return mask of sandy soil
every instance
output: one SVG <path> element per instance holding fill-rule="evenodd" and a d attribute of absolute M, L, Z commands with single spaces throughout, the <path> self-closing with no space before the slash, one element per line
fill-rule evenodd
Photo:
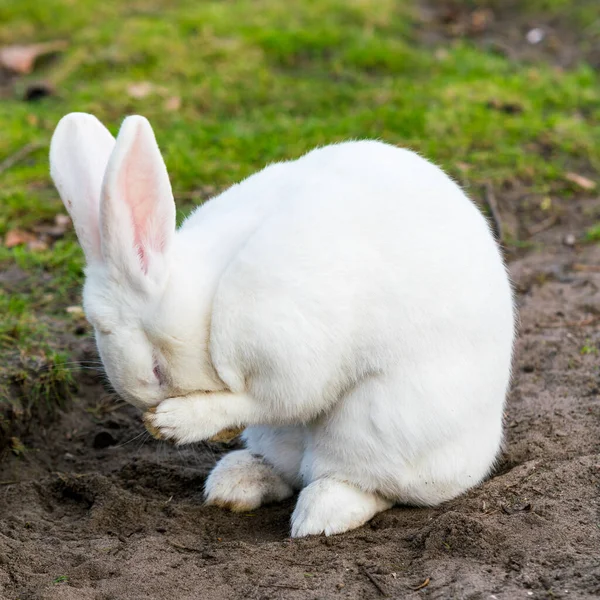
<path fill-rule="evenodd" d="M 496 474 L 471 493 L 435 509 L 393 508 L 362 528 L 341 536 L 291 541 L 287 532 L 293 501 L 241 515 L 202 506 L 201 491 L 204 478 L 226 446 L 205 444 L 178 450 L 145 435 L 138 412 L 109 398 L 94 377 L 82 378 L 77 402 L 58 422 L 36 431 L 25 441 L 30 448 L 22 458 L 11 457 L 0 463 L 0 597 L 8 599 L 75 599 L 200 598 L 204 599 L 431 598 L 592 598 L 600 596 L 600 363 L 597 349 L 600 345 L 600 245 L 566 246 L 564 235 L 582 230 L 591 211 L 598 211 L 599 200 L 573 202 L 562 223 L 533 237 L 543 248 L 511 261 L 510 268 L 519 296 L 521 331 L 516 354 L 513 386 L 506 412 L 506 448 Z M 89 359 L 90 347 L 81 348 L 82 355 Z"/>

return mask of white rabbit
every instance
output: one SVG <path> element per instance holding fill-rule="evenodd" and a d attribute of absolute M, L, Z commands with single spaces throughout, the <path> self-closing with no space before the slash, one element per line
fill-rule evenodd
<path fill-rule="evenodd" d="M 245 426 L 245 449 L 226 454 L 206 480 L 207 503 L 246 511 L 301 491 L 292 517 L 291 536 L 340 533 L 356 527 L 397 503 L 437 505 L 480 483 L 488 475 L 501 448 L 503 411 L 509 381 L 515 324 L 511 287 L 498 247 L 481 212 L 443 171 L 415 153 L 375 141 L 355 141 L 319 148 L 294 161 L 273 164 L 199 207 L 176 232 L 174 202 L 167 172 L 148 120 L 138 116 L 126 117 L 116 141 L 94 116 L 74 112 L 59 121 L 50 149 L 51 174 L 73 221 L 87 260 L 84 303 L 108 377 L 123 398 L 150 413 L 147 417 L 162 436 L 181 444 L 204 440 L 227 428 Z"/>

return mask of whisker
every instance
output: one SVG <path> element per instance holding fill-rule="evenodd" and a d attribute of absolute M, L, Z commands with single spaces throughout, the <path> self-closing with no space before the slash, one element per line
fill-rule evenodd
<path fill-rule="evenodd" d="M 146 443 L 147 442 L 153 439 L 149 432 L 145 431 L 144 432 L 145 434 L 143 438 L 142 438 L 133 454 L 134 457 L 137 457 Z"/>
<path fill-rule="evenodd" d="M 138 439 L 144 435 L 144 434 L 148 434 L 149 435 L 147 431 L 145 429 L 142 431 L 134 437 L 127 441 L 121 444 L 114 446 L 114 448 L 120 448 Z"/>

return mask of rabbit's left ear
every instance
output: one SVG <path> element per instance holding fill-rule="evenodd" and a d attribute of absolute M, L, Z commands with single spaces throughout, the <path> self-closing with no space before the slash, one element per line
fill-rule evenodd
<path fill-rule="evenodd" d="M 115 144 L 114 138 L 98 119 L 92 115 L 83 113 L 70 113 L 60 120 L 52 137 L 50 149 L 50 165 L 51 175 L 65 206 L 71 217 L 80 243 L 84 251 L 88 263 L 100 262 L 102 258 L 99 225 L 99 206 L 102 183 L 108 161 Z"/>
<path fill-rule="evenodd" d="M 131 274 L 142 272 L 146 274 L 153 270 L 153 263 L 161 263 L 170 248 L 175 231 L 176 214 L 173 196 L 168 174 L 150 123 L 142 116 L 130 116 L 124 120 L 118 135 L 115 147 L 109 159 L 103 183 L 100 207 L 100 224 L 103 256 L 106 260 L 119 268 L 124 268 Z"/>

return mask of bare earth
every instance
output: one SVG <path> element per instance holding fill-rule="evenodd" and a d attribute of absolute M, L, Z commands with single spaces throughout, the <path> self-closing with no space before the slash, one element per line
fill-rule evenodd
<path fill-rule="evenodd" d="M 82 378 L 78 401 L 58 422 L 38 430 L 25 442 L 29 449 L 22 458 L 8 457 L 0 463 L 0 597 L 8 599 L 184 599 L 453 598 L 600 598 L 600 363 L 597 348 L 600 344 L 600 245 L 565 246 L 564 235 L 586 227 L 586 214 L 598 209 L 598 200 L 573 202 L 557 226 L 533 236 L 543 246 L 511 261 L 510 269 L 519 294 L 521 325 L 514 370 L 514 382 L 506 413 L 506 448 L 495 475 L 471 493 L 435 509 L 393 508 L 359 530 L 331 538 L 289 539 L 288 526 L 293 500 L 248 514 L 234 514 L 202 506 L 201 492 L 204 478 L 225 446 L 206 444 L 180 450 L 148 438 L 136 410 L 106 398 L 100 384 L 92 378 Z"/>

